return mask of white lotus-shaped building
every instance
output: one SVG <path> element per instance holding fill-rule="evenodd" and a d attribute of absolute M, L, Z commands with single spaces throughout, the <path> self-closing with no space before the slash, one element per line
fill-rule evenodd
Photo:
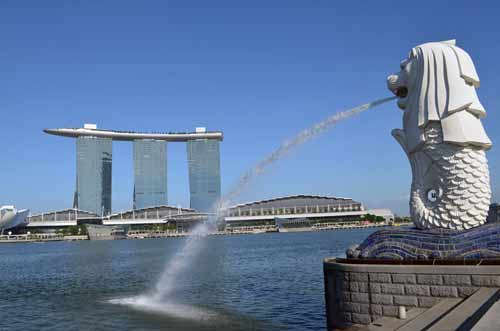
<path fill-rule="evenodd" d="M 13 206 L 2 206 L 0 209 L 0 231 L 3 235 L 4 230 L 10 229 L 20 225 L 26 222 L 26 219 L 29 213 L 29 209 L 18 210 Z"/>

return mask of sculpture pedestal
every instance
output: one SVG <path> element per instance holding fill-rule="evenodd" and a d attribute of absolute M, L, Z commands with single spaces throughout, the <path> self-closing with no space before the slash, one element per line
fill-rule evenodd
<path fill-rule="evenodd" d="M 481 287 L 500 287 L 500 260 L 488 260 L 486 265 L 457 265 L 455 261 L 448 265 L 446 261 L 424 261 L 410 261 L 347 259 L 325 259 L 324 264 L 324 274 L 328 330 L 347 327 L 353 324 L 368 324 L 383 316 L 397 317 L 399 313 L 399 307 L 403 306 L 407 308 L 416 307 L 429 308 L 444 298 L 465 298 Z M 481 261 L 470 261 L 461 262 L 477 264 Z"/>
<path fill-rule="evenodd" d="M 374 233 L 367 237 L 358 247 L 350 249 L 346 252 L 347 258 L 395 259 L 399 260 L 416 259 L 485 259 L 496 258 L 500 259 L 500 222 L 480 226 L 472 229 L 463 231 L 442 229 L 430 230 L 406 229 L 391 228 L 386 230 L 381 230 Z"/>

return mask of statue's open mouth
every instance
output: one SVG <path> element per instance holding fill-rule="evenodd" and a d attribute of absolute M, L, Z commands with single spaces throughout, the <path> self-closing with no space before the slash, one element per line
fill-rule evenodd
<path fill-rule="evenodd" d="M 396 96 L 400 98 L 404 98 L 408 95 L 408 91 L 407 87 L 403 87 L 405 86 L 398 88 L 396 92 Z"/>
<path fill-rule="evenodd" d="M 407 86 L 407 79 L 406 75 L 400 72 L 395 74 L 389 75 L 387 78 L 387 84 L 389 89 L 392 93 L 398 97 L 397 103 L 399 108 L 403 110 L 406 108 L 406 104 L 409 91 Z"/>

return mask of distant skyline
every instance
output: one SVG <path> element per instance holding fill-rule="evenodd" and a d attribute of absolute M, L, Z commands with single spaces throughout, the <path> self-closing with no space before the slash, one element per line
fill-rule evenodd
<path fill-rule="evenodd" d="M 138 131 L 191 131 L 200 126 L 224 132 L 224 141 L 220 144 L 222 193 L 228 192 L 242 174 L 295 134 L 337 112 L 390 95 L 385 82 L 387 75 L 399 70 L 399 63 L 413 47 L 424 42 L 457 39 L 457 44 L 471 55 L 481 80 L 478 95 L 487 112 L 483 124 L 494 145 L 488 153 L 493 201 L 500 201 L 499 107 L 500 69 L 498 40 L 500 3 L 467 1 L 402 3 L 394 1 L 361 2 L 305 1 L 159 1 L 137 2 L 128 1 L 76 2 L 2 1 L 0 5 L 0 111 L 2 122 L 0 145 L 0 205 L 11 204 L 37 212 L 71 207 L 75 188 L 76 140 L 44 134 L 43 128 L 82 127 L 84 123 L 96 123 L 99 128 Z M 330 131 L 309 142 L 272 167 L 234 202 L 242 202 L 286 195 L 309 194 L 349 197 L 361 202 L 368 208 L 389 208 L 398 214 L 407 215 L 411 173 L 406 156 L 389 132 L 401 127 L 402 115 L 395 102 L 390 102 L 339 124 Z M 131 143 L 115 142 L 113 146 L 113 212 L 133 207 L 133 160 Z M 168 143 L 168 204 L 189 207 L 188 171 L 185 143 Z"/>

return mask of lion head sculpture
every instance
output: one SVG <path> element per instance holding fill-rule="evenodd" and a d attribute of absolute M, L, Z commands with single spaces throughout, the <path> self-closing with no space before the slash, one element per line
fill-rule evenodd
<path fill-rule="evenodd" d="M 426 43 L 412 49 L 408 58 L 401 62 L 401 71 L 388 77 L 387 81 L 389 89 L 399 97 L 398 106 L 404 110 L 403 126 L 406 134 L 406 140 L 408 152 L 412 152 L 425 141 L 423 130 L 430 121 L 442 122 L 443 138 L 445 142 L 463 145 L 476 145 L 486 149 L 492 146 L 479 120 L 485 117 L 486 113 L 478 98 L 476 91 L 480 84 L 479 78 L 470 56 L 463 50 L 455 46 L 455 40 L 450 41 Z"/>
<path fill-rule="evenodd" d="M 487 162 L 484 151 L 490 148 L 492 144 L 485 131 L 480 120 L 486 116 L 486 112 L 479 100 L 475 90 L 481 84 L 470 56 L 464 51 L 456 46 L 454 41 L 425 43 L 412 49 L 408 58 L 401 62 L 401 71 L 387 78 L 388 88 L 398 96 L 398 106 L 404 111 L 403 120 L 403 130 L 395 129 L 392 133 L 407 154 L 411 164 L 413 176 L 410 204 L 410 210 L 414 223 L 420 228 L 440 228 L 465 229 L 485 223 L 491 195 Z"/>

